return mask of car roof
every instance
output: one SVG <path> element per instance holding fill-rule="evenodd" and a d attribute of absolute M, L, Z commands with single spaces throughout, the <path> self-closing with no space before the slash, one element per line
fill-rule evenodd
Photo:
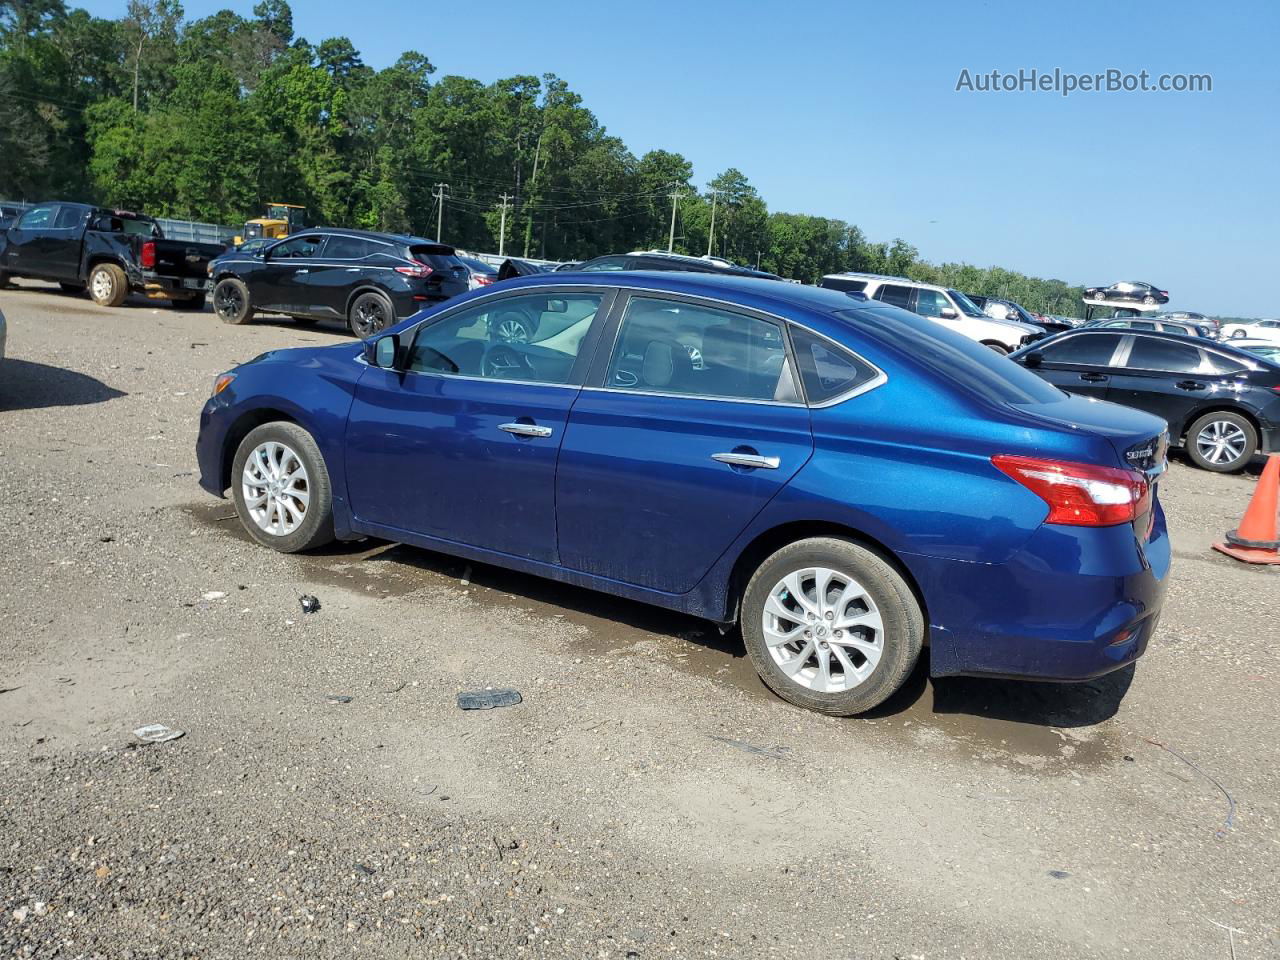
<path fill-rule="evenodd" d="M 1196 348 L 1220 352 L 1246 360 L 1258 362 L 1260 358 L 1243 350 L 1236 348 L 1228 341 L 1219 341 L 1196 338 L 1189 338 L 1184 335 L 1154 331 L 1086 326 L 1063 331 L 1020 348 L 1015 354 L 1031 352 L 1057 341 L 1071 337 L 1083 335 L 1117 335 L 1160 340 L 1185 345 L 1189 344 Z"/>
<path fill-rule="evenodd" d="M 320 232 L 335 235 L 378 240 L 389 243 L 409 245 L 434 245 L 445 246 L 453 249 L 452 245 L 427 238 L 411 235 L 360 230 L 348 228 L 323 226 L 307 227 L 293 235 L 305 233 Z"/>

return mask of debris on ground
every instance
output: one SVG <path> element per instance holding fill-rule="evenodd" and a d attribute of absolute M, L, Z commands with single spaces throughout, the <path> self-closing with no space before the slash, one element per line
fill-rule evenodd
<path fill-rule="evenodd" d="M 461 586 L 470 586 L 472 574 L 472 569 L 471 565 L 467 565 L 464 570 L 461 580 Z"/>
<path fill-rule="evenodd" d="M 321 609 L 321 604 L 318 598 L 313 595 L 305 594 L 298 597 L 303 614 L 308 614 L 316 612 Z"/>
<path fill-rule="evenodd" d="M 353 702 L 353 697 L 348 695 L 328 695 L 326 699 L 329 704 L 345 704 Z"/>
<path fill-rule="evenodd" d="M 459 692 L 457 696 L 457 706 L 464 710 L 481 710 L 518 705 L 522 702 L 522 696 L 517 690 L 510 688 L 488 688 L 482 691 Z"/>
<path fill-rule="evenodd" d="M 735 748 L 754 755 L 769 757 L 777 759 L 792 759 L 788 755 L 790 751 L 789 747 L 782 746 L 764 747 L 718 735 L 709 735 L 711 739 L 726 744 Z"/>
<path fill-rule="evenodd" d="M 1223 826 L 1215 832 L 1215 837 L 1220 840 L 1225 839 L 1229 831 L 1233 829 L 1236 809 L 1236 803 L 1234 799 L 1221 783 L 1179 752 L 1164 743 L 1151 738 L 1144 738 L 1145 742 L 1164 750 L 1191 768 L 1215 786 L 1223 795 L 1226 799 L 1228 804 L 1228 812 Z"/>
<path fill-rule="evenodd" d="M 1047 870 L 1047 875 L 1055 879 L 1061 880 L 1069 878 L 1070 876 L 1069 872 L 1061 870 Z"/>
<path fill-rule="evenodd" d="M 209 591 L 202 594 L 202 600 L 210 602 L 223 599 L 227 597 L 227 593 L 223 591 Z"/>
<path fill-rule="evenodd" d="M 170 728 L 162 724 L 150 724 L 138 728 L 133 731 L 134 736 L 146 742 L 159 743 L 175 740 L 184 736 L 185 732 L 179 729 Z"/>

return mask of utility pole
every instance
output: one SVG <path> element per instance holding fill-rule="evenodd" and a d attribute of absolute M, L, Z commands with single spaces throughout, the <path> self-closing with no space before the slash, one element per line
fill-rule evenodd
<path fill-rule="evenodd" d="M 437 183 L 434 187 L 432 194 L 437 201 L 438 207 L 438 219 L 436 240 L 442 243 L 444 200 L 447 198 L 450 185 L 446 183 Z"/>
<path fill-rule="evenodd" d="M 671 223 L 669 237 L 668 253 L 673 252 L 674 242 L 674 235 L 676 215 L 677 203 L 681 196 L 679 189 L 673 191 L 669 195 L 672 201 L 672 208 Z"/>
<path fill-rule="evenodd" d="M 712 256 L 715 224 L 716 206 L 718 194 L 718 190 L 712 189 L 713 200 L 711 212 L 710 227 L 707 254 L 708 257 Z"/>
<path fill-rule="evenodd" d="M 508 205 L 511 195 L 504 193 L 501 197 L 502 204 L 501 211 L 499 248 L 498 255 L 503 257 L 505 248 L 505 225 Z"/>

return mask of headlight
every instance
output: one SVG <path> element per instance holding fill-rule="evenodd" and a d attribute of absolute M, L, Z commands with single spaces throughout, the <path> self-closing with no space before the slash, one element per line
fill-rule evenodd
<path fill-rule="evenodd" d="M 215 397 L 228 387 L 232 383 L 236 377 L 235 373 L 228 372 L 218 375 L 213 382 L 211 397 Z"/>

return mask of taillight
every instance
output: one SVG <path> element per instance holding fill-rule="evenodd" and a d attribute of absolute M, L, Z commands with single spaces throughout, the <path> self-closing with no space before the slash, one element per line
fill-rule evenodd
<path fill-rule="evenodd" d="M 489 275 L 473 275 L 473 278 L 479 286 L 491 285 L 495 282 L 495 278 Z"/>
<path fill-rule="evenodd" d="M 407 276 L 419 278 L 425 278 L 433 273 L 433 268 L 426 264 L 414 260 L 410 266 L 400 266 L 395 268 L 396 272 Z"/>
<path fill-rule="evenodd" d="M 146 241 L 141 245 L 140 258 L 140 265 L 144 268 L 153 269 L 156 265 L 156 247 L 154 241 Z"/>
<path fill-rule="evenodd" d="M 1044 523 L 1102 527 L 1132 522 L 1149 508 L 1150 484 L 1141 473 L 1124 469 L 1014 455 L 999 455 L 992 457 L 993 465 L 1045 501 L 1050 509 Z"/>

